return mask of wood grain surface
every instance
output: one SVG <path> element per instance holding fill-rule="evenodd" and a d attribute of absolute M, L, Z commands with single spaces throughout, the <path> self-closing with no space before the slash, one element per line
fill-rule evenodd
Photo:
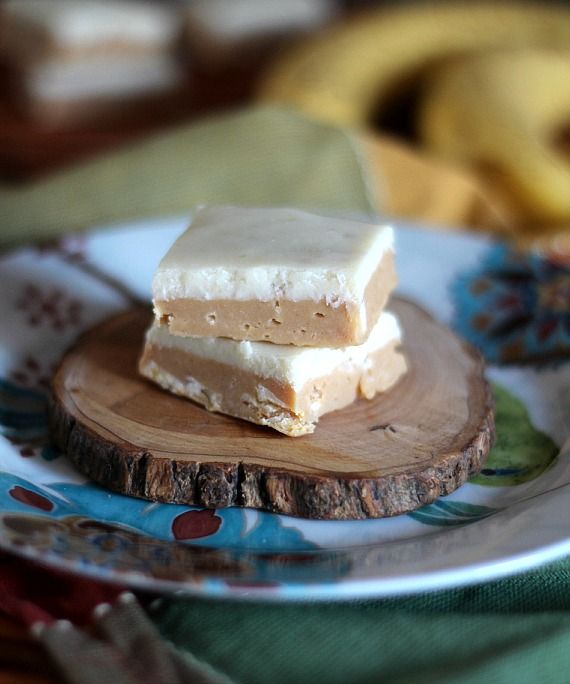
<path fill-rule="evenodd" d="M 167 393 L 137 375 L 137 362 L 151 313 L 137 308 L 109 319 L 85 334 L 64 358 L 54 378 L 50 417 L 53 440 L 89 478 L 115 491 L 156 501 L 194 504 L 209 507 L 245 506 L 310 518 L 355 519 L 396 515 L 419 507 L 453 491 L 481 467 L 493 441 L 494 422 L 492 401 L 480 355 L 413 303 L 395 299 L 390 307 L 401 319 L 409 371 L 396 387 L 371 401 L 362 400 L 322 418 L 314 434 L 293 439 L 272 430 L 208 411 L 188 400 Z"/>

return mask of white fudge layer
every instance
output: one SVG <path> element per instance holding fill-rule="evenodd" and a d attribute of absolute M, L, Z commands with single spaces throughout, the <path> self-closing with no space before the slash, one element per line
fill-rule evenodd
<path fill-rule="evenodd" d="M 237 341 L 223 338 L 195 338 L 175 336 L 170 334 L 166 325 L 155 322 L 147 333 L 147 344 L 152 344 L 164 349 L 176 349 L 209 360 L 220 362 L 255 374 L 261 377 L 270 378 L 288 385 L 299 391 L 308 380 L 326 376 L 344 365 L 366 368 L 371 364 L 369 356 L 389 343 L 401 341 L 401 332 L 396 316 L 384 311 L 364 344 L 339 348 L 325 348 L 297 347 L 290 345 L 279 345 L 263 342 Z"/>
<path fill-rule="evenodd" d="M 348 301 L 363 305 L 365 288 L 385 253 L 394 249 L 393 229 L 388 226 L 317 215 L 293 209 L 250 209 L 235 207 L 205 207 L 198 211 L 190 227 L 174 244 L 161 262 L 154 276 L 152 288 L 153 299 L 166 301 L 182 298 L 205 300 L 249 300 L 270 301 L 275 299 L 324 301 L 333 307 Z"/>
<path fill-rule="evenodd" d="M 181 81 L 182 75 L 180 68 L 172 57 L 168 55 L 155 54 L 131 56 L 111 54 L 107 56 L 85 57 L 71 61 L 63 59 L 43 61 L 31 66 L 25 74 L 23 85 L 27 94 L 36 99 L 50 101 L 78 101 L 93 97 L 120 98 L 164 91 L 173 88 Z"/>
<path fill-rule="evenodd" d="M 306 30 L 317 27 L 333 16 L 337 9 L 335 0 L 194 0 L 188 7 L 188 14 L 193 24 L 207 33 L 220 39 L 231 40 L 247 39 L 269 33 L 296 30 Z"/>
<path fill-rule="evenodd" d="M 48 35 L 55 44 L 63 48 L 72 49 L 95 46 L 101 43 L 122 42 L 154 47 L 168 44 L 174 39 L 180 27 L 180 16 L 172 8 L 149 2 L 141 3 L 106 0 L 102 1 L 84 0 L 7 0 L 1 4 L 2 13 L 6 21 L 15 20 L 23 24 L 28 24 Z"/>

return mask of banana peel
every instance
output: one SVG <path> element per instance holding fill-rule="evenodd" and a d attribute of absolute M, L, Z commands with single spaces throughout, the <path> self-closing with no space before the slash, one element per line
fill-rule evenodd
<path fill-rule="evenodd" d="M 422 83 L 424 94 L 428 93 L 432 82 L 459 58 L 467 58 L 499 50 L 519 52 L 531 48 L 566 51 L 570 48 L 570 9 L 560 6 L 513 2 L 503 3 L 467 2 L 459 4 L 424 5 L 369 11 L 348 22 L 331 27 L 301 42 L 274 62 L 260 83 L 258 97 L 262 100 L 289 104 L 316 118 L 357 129 L 371 141 L 370 122 L 374 114 L 386 107 L 411 83 Z M 526 162 L 528 182 L 509 181 L 509 171 L 500 169 L 478 174 L 474 169 L 460 166 L 466 157 L 448 152 L 443 155 L 452 165 L 439 164 L 429 180 L 428 161 L 418 154 L 415 160 L 408 159 L 387 174 L 400 180 L 418 198 L 418 186 L 436 198 L 428 207 L 409 200 L 391 199 L 386 191 L 383 196 L 396 207 L 395 215 L 408 217 L 410 209 L 417 212 L 412 218 L 446 224 L 450 217 L 458 217 L 458 224 L 485 228 L 514 237 L 521 246 L 570 251 L 569 239 L 564 233 L 570 225 L 563 195 L 570 199 L 570 192 L 563 178 L 544 191 L 528 189 L 537 179 L 532 173 L 533 163 Z M 385 138 L 380 144 L 368 144 L 369 154 L 381 191 L 386 184 L 386 159 L 392 164 L 391 154 L 386 155 Z M 470 200 L 457 202 L 464 214 L 454 208 L 456 185 L 451 182 L 455 172 L 461 178 L 459 195 Z M 465 84 L 459 102 L 471 86 Z M 539 145 L 542 157 L 552 157 Z M 534 96 L 527 91 L 523 102 Z M 565 167 L 559 157 L 555 165 Z"/>
<path fill-rule="evenodd" d="M 559 224 L 570 223 L 570 158 L 554 145 L 558 131 L 570 122 L 570 49 L 558 52 L 528 49 L 523 51 L 512 51 L 471 56 L 445 66 L 432 79 L 422 101 L 418 118 L 421 141 L 428 150 L 442 159 L 472 167 L 483 165 L 505 192 L 512 193 L 515 204 L 521 204 L 523 216 L 528 223 Z"/>
<path fill-rule="evenodd" d="M 507 210 L 489 193 L 482 186 L 475 174 L 450 164 L 431 159 L 406 145 L 385 136 L 362 132 L 357 137 L 368 172 L 368 177 L 374 183 L 373 194 L 377 199 L 379 213 L 412 221 L 420 220 L 425 224 L 440 228 L 455 229 L 465 226 L 505 235 L 510 233 L 511 218 Z"/>
<path fill-rule="evenodd" d="M 538 47 L 567 49 L 570 45 L 570 10 L 559 6 L 517 3 L 468 3 L 434 4 L 370 11 L 350 21 L 329 28 L 302 42 L 276 60 L 260 83 L 258 96 L 262 100 L 291 104 L 312 116 L 345 126 L 367 126 L 375 109 L 384 105 L 403 84 L 442 60 L 475 52 L 500 49 Z"/>

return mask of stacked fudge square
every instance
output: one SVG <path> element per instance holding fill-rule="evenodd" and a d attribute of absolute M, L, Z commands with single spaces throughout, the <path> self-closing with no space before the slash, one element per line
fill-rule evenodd
<path fill-rule="evenodd" d="M 384 308 L 396 283 L 392 227 L 311 214 L 293 209 L 250 209 L 235 207 L 208 207 L 198 210 L 189 229 L 180 236 L 160 263 L 152 282 L 155 321 L 148 331 L 139 367 L 141 374 L 168 390 L 198 402 L 206 408 L 267 426 L 292 437 L 312 433 L 320 416 L 348 405 L 360 396 L 369 399 L 393 386 L 406 371 L 398 320 Z"/>
<path fill-rule="evenodd" d="M 100 124 L 102 117 L 124 113 L 125 109 L 154 97 L 173 91 L 182 83 L 183 73 L 177 53 L 183 26 L 181 13 L 170 3 L 132 2 L 125 0 L 5 0 L 0 5 L 0 58 L 6 65 L 10 74 L 10 96 L 17 109 L 47 126 L 65 126 L 90 122 Z"/>

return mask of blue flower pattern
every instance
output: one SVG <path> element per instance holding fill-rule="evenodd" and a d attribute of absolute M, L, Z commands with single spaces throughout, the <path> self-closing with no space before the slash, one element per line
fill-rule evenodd
<path fill-rule="evenodd" d="M 454 326 L 460 334 L 481 350 L 487 360 L 494 363 L 552 363 L 570 359 L 570 259 L 559 257 L 546 258 L 538 253 L 525 254 L 503 245 L 493 246 L 476 270 L 461 275 L 451 286 L 455 307 Z"/>

